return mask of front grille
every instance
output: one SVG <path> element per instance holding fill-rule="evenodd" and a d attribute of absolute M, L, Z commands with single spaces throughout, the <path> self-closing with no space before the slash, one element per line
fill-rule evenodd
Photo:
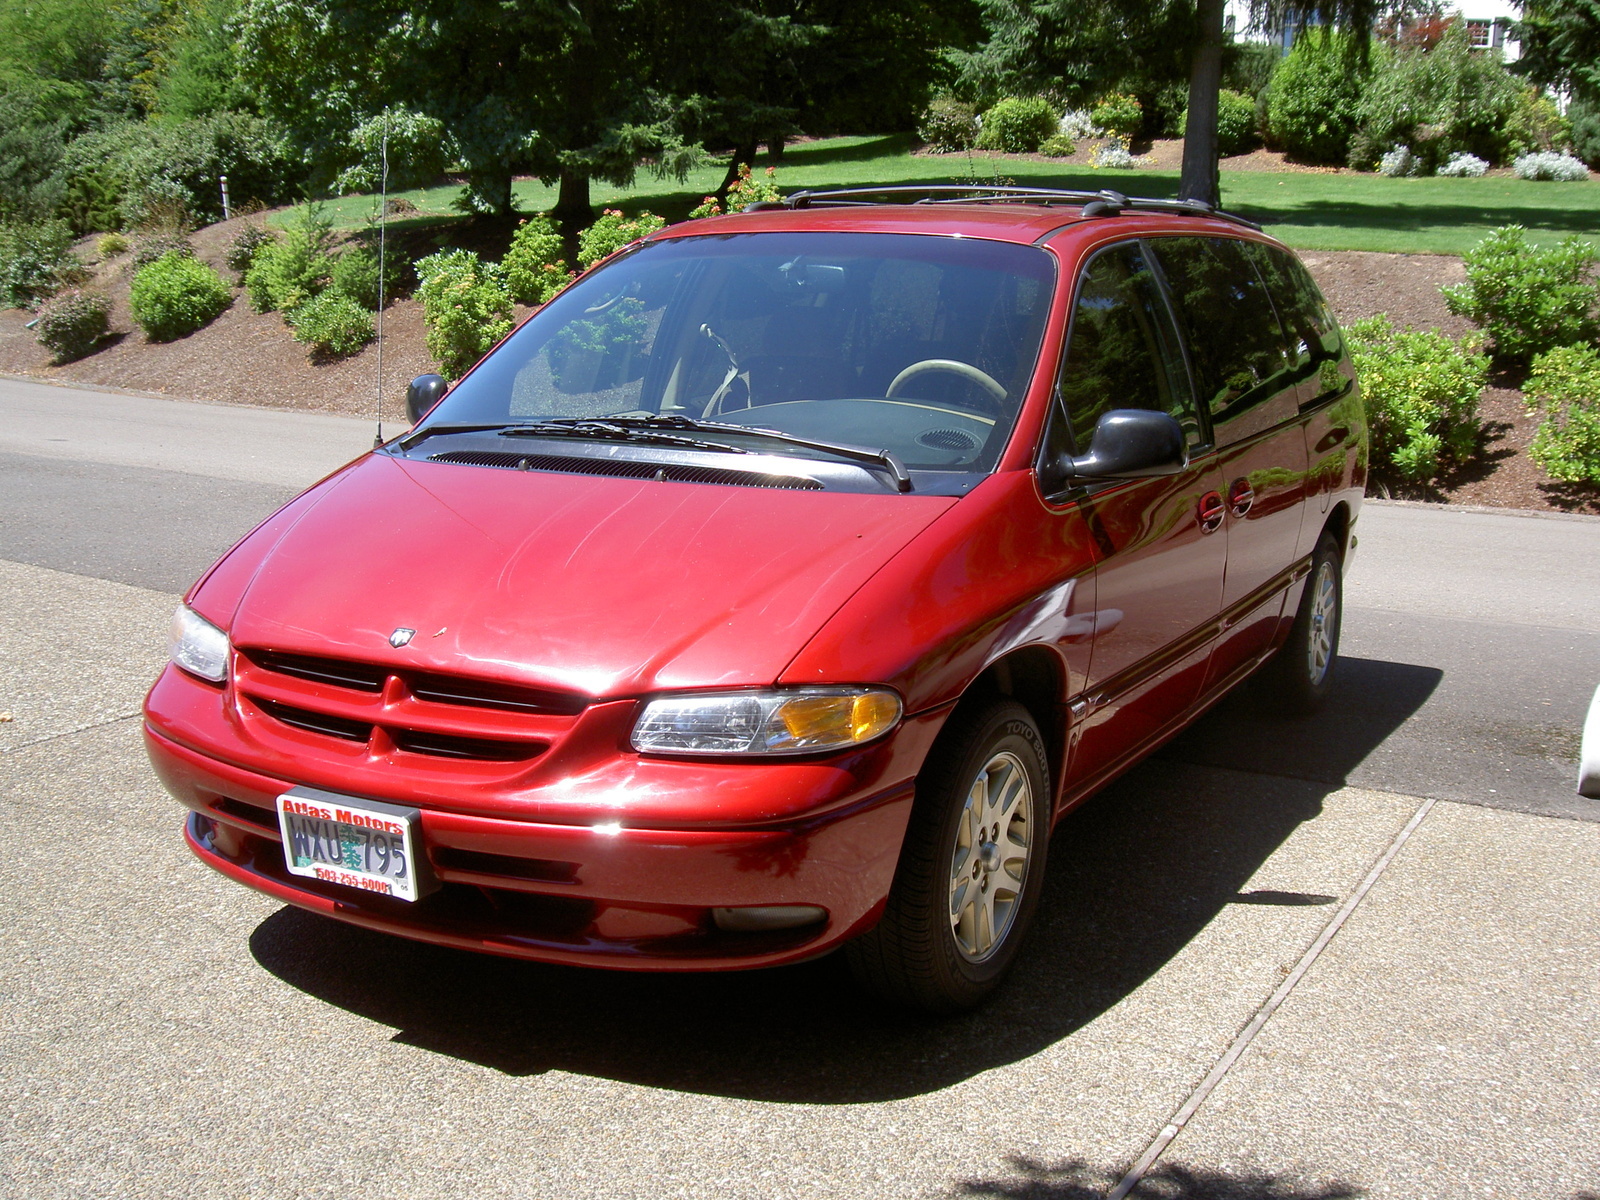
<path fill-rule="evenodd" d="M 480 771 L 513 770 L 548 751 L 587 707 L 587 699 L 579 695 L 469 677 L 407 671 L 403 667 L 243 647 L 237 650 L 235 679 L 238 695 L 263 716 L 288 728 L 366 746 L 375 764 L 396 752 L 413 755 L 481 764 Z"/>
<path fill-rule="evenodd" d="M 364 743 L 370 739 L 374 725 L 328 714 L 304 709 L 257 697 L 257 703 L 264 712 L 287 725 L 314 733 L 319 733 L 353 742 Z"/>
<path fill-rule="evenodd" d="M 514 762 L 537 757 L 545 748 L 542 744 L 470 737 L 396 728 L 389 731 L 392 738 L 401 749 L 414 753 L 480 761 Z"/>
<path fill-rule="evenodd" d="M 410 677 L 410 691 L 419 699 L 445 704 L 491 708 L 517 712 L 575 715 L 585 707 L 582 697 L 546 692 L 457 677 L 419 675 Z"/>
<path fill-rule="evenodd" d="M 533 455 L 491 451 L 451 451 L 431 455 L 427 461 L 520 470 L 535 470 L 651 480 L 795 490 L 821 490 L 824 484 L 813 478 L 692 465 L 554 455 Z"/>
<path fill-rule="evenodd" d="M 269 652 L 257 652 L 252 656 L 258 664 L 271 671 L 314 682 L 325 683 L 371 693 L 380 692 L 387 677 L 387 671 L 378 665 L 317 657 Z"/>

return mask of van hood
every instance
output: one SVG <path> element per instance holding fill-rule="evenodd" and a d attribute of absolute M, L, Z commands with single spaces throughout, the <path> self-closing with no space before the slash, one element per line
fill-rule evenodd
<path fill-rule="evenodd" d="M 823 623 L 886 561 L 956 501 L 950 497 L 856 494 L 633 480 L 412 461 L 374 453 L 302 497 L 292 520 L 271 522 L 233 552 L 259 558 L 228 625 L 235 646 L 360 660 L 434 672 L 467 674 L 604 698 L 671 689 L 770 685 Z M 415 631 L 409 644 L 394 649 L 390 636 L 400 629 Z M 205 605 L 206 584 L 194 598 Z"/>

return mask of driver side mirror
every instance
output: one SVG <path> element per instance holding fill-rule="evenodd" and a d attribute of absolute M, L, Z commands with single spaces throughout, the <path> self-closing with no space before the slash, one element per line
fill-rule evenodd
<path fill-rule="evenodd" d="M 1178 421 L 1167 413 L 1142 409 L 1116 409 L 1100 415 L 1087 455 L 1064 458 L 1062 465 L 1070 476 L 1110 479 L 1151 477 L 1176 474 L 1187 466 L 1187 456 L 1183 431 Z"/>
<path fill-rule="evenodd" d="M 407 415 L 413 427 L 435 405 L 448 389 L 448 385 L 442 376 L 435 374 L 424 374 L 412 380 L 407 388 L 405 399 Z"/>

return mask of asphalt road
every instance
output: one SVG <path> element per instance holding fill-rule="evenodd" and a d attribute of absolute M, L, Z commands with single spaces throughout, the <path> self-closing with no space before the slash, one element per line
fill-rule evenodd
<path fill-rule="evenodd" d="M 176 807 L 149 775 L 136 718 L 176 595 L 242 531 L 298 488 L 371 444 L 370 425 L 0 382 L 0 713 L 0 940 L 0 1197 L 112 1196 L 999 1197 L 1069 1200 L 1105 1195 L 1174 1120 L 1183 1125 L 1135 1196 L 1324 1200 L 1356 1195 L 1573 1200 L 1599 1192 L 1600 1056 L 1600 807 L 1573 795 L 1577 732 L 1600 669 L 1600 617 L 1588 603 L 1600 575 L 1600 522 L 1370 505 L 1361 521 L 1335 706 L 1313 722 L 1278 721 L 1244 691 L 1059 827 L 1039 924 L 1015 979 L 980 1013 L 950 1021 L 910 1020 L 862 1001 L 834 958 L 783 970 L 703 977 L 623 976 L 486 959 L 365 933 L 281 906 L 205 871 L 182 850 Z"/>

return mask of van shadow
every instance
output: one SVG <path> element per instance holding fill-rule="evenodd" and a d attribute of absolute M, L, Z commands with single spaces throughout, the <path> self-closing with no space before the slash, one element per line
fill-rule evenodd
<path fill-rule="evenodd" d="M 1217 1170 L 1164 1161 L 1144 1175 L 1129 1196 L 1165 1200 L 1352 1200 L 1367 1193 L 1365 1187 L 1341 1179 L 1324 1185 L 1307 1184 L 1291 1176 L 1266 1172 Z M 1009 1171 L 1003 1179 L 968 1179 L 960 1185 L 962 1194 L 989 1200 L 1100 1200 L 1119 1183 L 1120 1174 L 1095 1168 L 1080 1159 L 1051 1164 L 1019 1156 L 1008 1160 Z"/>
<path fill-rule="evenodd" d="M 986 1070 L 1028 1057 L 1071 1034 L 1140 987 L 1230 903 L 1321 904 L 1332 897 L 1239 890 L 1300 823 L 1315 818 L 1338 781 L 1422 705 L 1441 673 L 1408 665 L 1343 659 L 1342 703 L 1309 722 L 1272 721 L 1252 739 L 1232 731 L 1234 700 L 1185 735 L 1205 745 L 1255 740 L 1267 749 L 1251 761 L 1274 762 L 1299 778 L 1206 771 L 1167 756 L 1146 762 L 1062 821 L 1052 842 L 1049 876 L 1034 930 L 1009 982 L 978 1012 L 954 1018 L 926 1018 L 885 1009 L 857 990 L 839 954 L 788 968 L 715 974 L 633 974 L 548 966 L 464 953 L 373 933 L 288 907 L 263 920 L 250 937 L 251 952 L 265 969 L 307 994 L 397 1030 L 394 1040 L 517 1076 L 556 1070 L 675 1090 L 755 1100 L 826 1104 L 886 1101 L 941 1089 Z"/>

